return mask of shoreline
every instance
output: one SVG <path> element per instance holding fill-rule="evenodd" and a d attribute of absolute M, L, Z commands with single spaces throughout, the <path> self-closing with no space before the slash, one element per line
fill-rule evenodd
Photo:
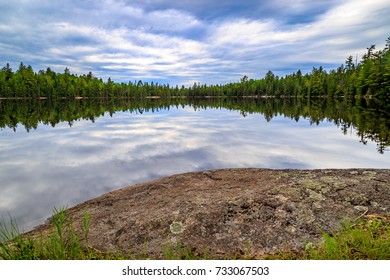
<path fill-rule="evenodd" d="M 192 248 L 194 252 L 201 253 L 206 249 L 212 252 L 215 257 L 222 258 L 245 252 L 248 244 L 254 259 L 283 250 L 300 250 L 309 242 L 321 242 L 322 231 L 333 232 L 341 227 L 343 221 L 356 219 L 364 214 L 389 215 L 390 208 L 390 169 L 317 169 L 311 170 L 238 168 L 240 169 L 223 169 L 177 174 L 130 186 L 110 192 L 99 197 L 86 201 L 66 210 L 67 214 L 74 223 L 76 230 L 82 227 L 83 213 L 87 212 L 91 217 L 89 241 L 94 248 L 103 251 L 119 249 L 141 251 L 146 249 L 149 256 L 158 259 L 162 257 L 162 245 L 170 243 Z M 40 226 L 25 234 L 31 236 L 44 235 L 51 230 L 53 225 L 49 223 Z"/>

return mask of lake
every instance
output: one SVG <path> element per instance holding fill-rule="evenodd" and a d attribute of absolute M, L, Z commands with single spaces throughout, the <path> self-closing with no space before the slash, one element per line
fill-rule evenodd
<path fill-rule="evenodd" d="M 91 99 L 73 100 L 0 100 L 0 217 L 6 222 L 11 214 L 22 230 L 28 230 L 45 221 L 51 214 L 53 208 L 68 207 L 116 189 L 152 179 L 177 173 L 224 168 L 243 168 L 248 167 L 281 169 L 288 168 L 307 169 L 330 168 L 390 168 L 390 154 L 388 150 L 390 138 L 390 122 L 389 111 L 371 100 L 336 100 L 320 99 L 306 100 L 265 98 L 261 99 L 173 99 L 169 100 L 153 99 L 131 100 L 120 99 L 114 100 Z"/>

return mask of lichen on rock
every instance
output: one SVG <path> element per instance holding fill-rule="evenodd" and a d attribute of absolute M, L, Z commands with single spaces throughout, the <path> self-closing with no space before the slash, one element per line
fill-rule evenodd
<path fill-rule="evenodd" d="M 174 234 L 180 234 L 184 232 L 185 228 L 185 226 L 181 223 L 183 222 L 177 222 L 175 221 L 170 224 L 170 231 Z"/>

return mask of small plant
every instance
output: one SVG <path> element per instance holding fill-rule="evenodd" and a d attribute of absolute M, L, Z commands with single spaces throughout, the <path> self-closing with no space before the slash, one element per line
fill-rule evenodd
<path fill-rule="evenodd" d="M 12 260 L 19 259 L 21 260 L 26 259 L 31 259 L 28 257 L 32 250 L 33 244 L 32 240 L 28 239 L 23 239 L 20 234 L 20 232 L 15 220 L 10 217 L 10 227 L 5 226 L 5 223 L 0 223 L 0 259 L 14 259 Z"/>
<path fill-rule="evenodd" d="M 88 244 L 89 227 L 90 223 L 90 215 L 86 212 L 84 213 L 83 226 L 84 236 L 86 244 Z"/>
<path fill-rule="evenodd" d="M 18 227 L 15 220 L 10 216 L 10 225 L 8 228 L 3 221 L 3 223 L 0 223 L 0 244 L 4 244 L 2 242 L 13 239 L 19 236 L 20 234 Z"/>
<path fill-rule="evenodd" d="M 170 242 L 164 246 L 163 247 L 164 259 L 167 260 L 191 260 L 204 259 L 196 255 L 195 251 L 188 247 L 184 247 L 178 243 L 174 244 Z"/>
<path fill-rule="evenodd" d="M 47 236 L 42 236 L 34 238 L 21 235 L 15 221 L 10 218 L 11 222 L 9 227 L 5 226 L 4 223 L 0 223 L 0 259 L 6 260 L 31 259 L 29 260 L 40 259 L 49 259 L 54 260 L 59 259 L 63 260 L 70 259 L 91 259 L 104 258 L 100 252 L 90 250 L 88 246 L 88 237 L 90 216 L 86 213 L 84 216 L 83 225 L 84 237 L 86 242 L 85 246 L 81 246 L 81 240 L 78 234 L 73 229 L 71 221 L 65 216 L 65 209 L 59 209 L 54 208 L 52 218 L 53 225 L 55 230 Z"/>

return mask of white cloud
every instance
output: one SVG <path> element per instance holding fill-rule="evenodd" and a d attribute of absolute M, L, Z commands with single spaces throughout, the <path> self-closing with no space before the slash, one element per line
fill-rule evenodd
<path fill-rule="evenodd" d="M 296 0 L 292 1 L 288 0 L 273 0 L 268 3 L 268 4 L 273 10 L 277 10 L 281 11 L 285 13 L 297 14 L 301 14 L 309 11 L 319 9 L 322 7 L 325 9 L 325 7 L 332 7 L 335 3 L 340 4 L 346 0 L 329 0 L 323 1 L 301 0 Z"/>
<path fill-rule="evenodd" d="M 344 62 L 345 58 L 349 55 L 364 52 L 365 46 L 379 41 L 383 45 L 386 29 L 389 24 L 389 19 L 384 16 L 390 12 L 390 7 L 386 1 L 380 0 L 376 1 L 364 0 L 357 4 L 350 1 L 331 9 L 310 24 L 301 24 L 287 25 L 281 21 L 260 19 L 256 20 L 238 19 L 233 22 L 229 21 L 218 23 L 209 31 L 209 41 L 212 49 L 216 55 L 220 55 L 222 60 L 229 61 L 235 66 L 245 70 L 251 75 L 256 75 L 256 71 L 264 73 L 270 69 L 289 68 L 289 65 L 302 65 L 310 70 L 314 66 L 322 64 L 337 66 Z"/>
<path fill-rule="evenodd" d="M 233 9 L 225 19 L 219 14 L 214 18 L 205 18 L 193 13 L 191 9 L 198 11 L 200 6 L 209 7 L 214 6 L 205 2 L 188 3 L 189 10 L 184 10 L 182 5 L 175 6 L 167 1 L 159 1 L 154 9 L 139 2 L 99 0 L 101 1 L 67 2 L 60 6 L 58 1 L 47 1 L 36 3 L 21 1 L 12 5 L 3 3 L 4 13 L 0 23 L 0 60 L 13 63 L 15 68 L 21 60 L 31 65 L 37 70 L 49 67 L 56 71 L 61 71 L 66 67 L 83 73 L 91 71 L 105 79 L 109 76 L 116 81 L 124 81 L 139 78 L 157 79 L 171 84 L 179 84 L 197 81 L 210 84 L 237 81 L 244 73 L 252 78 L 262 77 L 268 70 L 275 70 L 284 75 L 294 69 L 310 70 L 313 66 L 325 65 L 331 67 L 336 67 L 344 61 L 347 56 L 360 54 L 371 44 L 383 44 L 388 34 L 390 6 L 386 0 L 337 1 L 315 2 L 304 0 L 292 2 L 280 0 L 269 3 L 253 3 L 252 8 L 276 11 L 278 7 L 285 7 L 276 14 L 246 17 L 238 9 L 235 18 Z M 298 15 L 291 24 L 281 16 L 286 13 Z M 229 1 L 221 5 L 221 9 L 225 9 L 234 2 Z M 305 13 L 310 17 L 310 21 L 305 20 Z M 250 5 L 241 4 L 246 10 Z"/>
<path fill-rule="evenodd" d="M 188 29 L 202 26 L 202 23 L 193 16 L 191 14 L 176 10 L 163 10 L 159 11 L 155 11 L 145 14 L 146 18 L 150 21 L 147 23 L 151 26 L 152 30 L 160 30 L 172 32 L 179 31 L 183 31 Z"/>

